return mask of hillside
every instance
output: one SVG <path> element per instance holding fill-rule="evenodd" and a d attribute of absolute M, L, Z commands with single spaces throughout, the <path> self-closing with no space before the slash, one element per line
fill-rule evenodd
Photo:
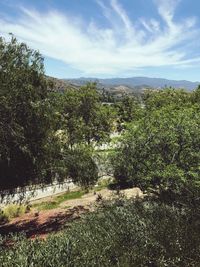
<path fill-rule="evenodd" d="M 76 89 L 90 82 L 96 82 L 98 91 L 102 91 L 105 90 L 109 94 L 117 98 L 118 98 L 125 94 L 132 95 L 140 95 L 147 89 L 159 89 L 167 87 L 179 88 L 183 88 L 189 91 L 193 90 L 199 86 L 200 82 L 194 82 L 183 80 L 178 81 L 176 80 L 170 80 L 158 78 L 139 77 L 125 78 L 112 78 L 106 79 L 88 78 L 66 79 L 60 79 L 52 77 L 46 76 L 52 86 L 53 90 L 62 92 L 71 88 Z"/>
<path fill-rule="evenodd" d="M 74 84 L 66 80 L 62 79 L 54 78 L 55 77 L 46 76 L 46 78 L 49 84 L 50 89 L 54 91 L 61 91 L 61 92 L 70 88 L 76 88 L 78 87 Z"/>
<path fill-rule="evenodd" d="M 98 86 L 98 87 L 102 87 L 107 88 L 118 86 L 127 86 L 131 88 L 133 90 L 140 89 L 148 87 L 154 88 L 156 89 L 165 87 L 184 88 L 188 90 L 192 90 L 196 88 L 200 83 L 200 82 L 193 82 L 185 80 L 171 80 L 159 78 L 139 77 L 132 77 L 130 78 L 110 78 L 106 79 L 88 78 L 68 79 L 64 80 L 68 82 L 78 86 L 83 85 L 88 82 L 90 81 L 95 82 L 97 82 Z"/>

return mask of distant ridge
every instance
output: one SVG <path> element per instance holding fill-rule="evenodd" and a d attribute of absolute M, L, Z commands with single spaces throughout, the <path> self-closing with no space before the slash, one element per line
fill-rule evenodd
<path fill-rule="evenodd" d="M 63 79 L 73 84 L 78 86 L 83 85 L 89 81 L 93 82 L 97 82 L 98 85 L 103 87 L 118 86 L 123 85 L 132 88 L 140 86 L 141 87 L 149 87 L 157 89 L 160 88 L 168 87 L 179 88 L 183 88 L 189 90 L 193 90 L 198 87 L 199 84 L 200 86 L 200 82 L 193 82 L 185 80 L 172 80 L 160 78 L 139 77 L 121 78 L 110 78 L 102 79 L 94 78 L 90 78 L 80 77 L 82 78 L 72 79 Z"/>

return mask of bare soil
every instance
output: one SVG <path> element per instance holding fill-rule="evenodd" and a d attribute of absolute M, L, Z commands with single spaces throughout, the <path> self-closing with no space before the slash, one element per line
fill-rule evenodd
<path fill-rule="evenodd" d="M 4 235 L 8 235 L 10 233 L 17 233 L 24 232 L 27 237 L 33 239 L 37 237 L 44 239 L 50 234 L 60 231 L 64 228 L 66 228 L 69 223 L 75 220 L 80 218 L 84 214 L 94 210 L 95 204 L 103 199 L 110 199 L 116 192 L 107 189 L 103 189 L 97 192 L 91 192 L 84 195 L 80 198 L 71 200 L 67 200 L 61 203 L 58 208 L 50 210 L 44 210 L 39 212 L 35 209 L 31 209 L 31 211 L 17 218 L 11 220 L 10 222 L 0 226 L 0 234 Z M 120 193 L 125 195 L 128 198 L 137 196 L 142 198 L 143 194 L 139 188 L 132 188 L 130 189 L 121 190 Z M 49 196 L 48 198 L 39 200 L 43 202 L 50 200 Z"/>

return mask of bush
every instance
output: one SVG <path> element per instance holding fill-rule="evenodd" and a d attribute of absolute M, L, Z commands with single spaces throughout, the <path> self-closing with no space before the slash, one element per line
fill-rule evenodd
<path fill-rule="evenodd" d="M 27 212 L 27 206 L 23 205 L 9 204 L 11 205 L 7 205 L 5 208 L 1 209 L 0 210 L 0 224 L 3 224 L 9 221 L 10 219 L 18 217 L 23 214 Z"/>
<path fill-rule="evenodd" d="M 139 187 L 144 190 L 154 191 L 154 193 L 159 193 L 164 195 L 166 199 L 176 201 L 179 197 L 188 201 L 192 199 L 198 199 L 200 195 L 200 182 L 199 184 L 200 171 L 199 167 L 200 161 L 200 112 L 194 107 L 177 110 L 167 107 L 154 111 L 141 120 L 139 123 L 132 125 L 124 137 L 119 151 L 113 160 L 113 164 L 115 172 L 115 176 L 119 183 L 124 184 L 130 184 Z"/>
<path fill-rule="evenodd" d="M 98 266 L 118 266 L 122 267 L 127 266 L 136 267 L 145 266 L 155 266 L 184 267 L 199 266 L 200 258 L 200 245 L 199 226 L 198 222 L 199 218 L 199 214 L 194 214 L 189 211 L 150 201 L 139 201 L 118 199 L 113 202 L 104 202 L 100 208 L 95 212 L 88 215 L 80 221 L 72 224 L 71 227 L 59 234 L 50 236 L 46 241 L 30 241 L 24 238 L 16 236 L 13 247 L 6 249 L 2 245 L 0 252 L 0 263 L 2 267 L 23 266 L 23 267 L 36 266 L 44 267 L 55 266 L 60 267 L 85 266 L 89 267 Z M 3 244 L 5 240 L 0 241 Z"/>
<path fill-rule="evenodd" d="M 3 213 L 10 219 L 18 217 L 26 212 L 27 208 L 26 206 L 22 205 L 11 204 L 7 206 L 3 209 Z"/>

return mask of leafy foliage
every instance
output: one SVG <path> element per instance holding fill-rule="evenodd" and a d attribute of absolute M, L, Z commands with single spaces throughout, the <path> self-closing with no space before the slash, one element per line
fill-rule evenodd
<path fill-rule="evenodd" d="M 117 128 L 119 132 L 126 128 L 126 124 L 131 122 L 136 121 L 142 117 L 143 115 L 143 110 L 141 104 L 141 103 L 137 97 L 125 95 L 120 99 L 122 100 L 115 103 L 115 108 L 117 111 L 118 118 L 117 119 Z"/>
<path fill-rule="evenodd" d="M 66 129 L 67 133 L 68 140 L 71 146 L 77 143 L 85 143 L 89 144 L 93 141 L 100 142 L 107 140 L 113 128 L 113 122 L 115 117 L 115 113 L 113 109 L 109 106 L 103 106 L 100 99 L 100 96 L 96 89 L 96 84 L 90 83 L 78 89 L 74 89 L 66 91 L 61 97 L 61 108 L 60 112 L 63 120 L 62 129 Z"/>
<path fill-rule="evenodd" d="M 199 217 L 200 211 L 200 128 L 199 87 L 192 94 L 182 90 L 169 89 L 144 92 L 143 105 L 134 98 L 125 97 L 113 107 L 101 104 L 101 97 L 92 83 L 78 89 L 71 88 L 65 92 L 48 92 L 49 86 L 44 76 L 43 59 L 39 53 L 30 49 L 13 37 L 9 43 L 0 38 L 0 189 L 12 190 L 18 186 L 23 187 L 30 184 L 43 183 L 51 183 L 54 178 L 59 181 L 69 177 L 77 184 L 87 188 L 96 183 L 98 176 L 98 170 L 94 155 L 93 144 L 107 141 L 117 121 L 116 116 L 117 111 L 120 130 L 125 128 L 125 132 L 112 153 L 105 152 L 104 163 L 108 156 L 112 154 L 112 165 L 116 179 L 122 185 L 137 186 L 158 196 L 157 201 L 150 199 L 137 201 L 118 199 L 112 203 L 104 202 L 100 208 L 60 234 L 50 237 L 45 241 L 30 241 L 23 237 L 12 237 L 0 238 L 0 263 L 1 267 L 24 266 L 63 266 L 165 266 L 198 266 L 200 261 Z M 1 212 L 0 219 L 6 221 L 11 213 L 15 217 L 20 211 L 10 206 L 7 215 Z M 56 197 L 57 200 L 40 209 L 56 207 L 65 199 L 76 196 Z M 105 94 L 101 96 L 108 102 L 111 96 Z M 128 123 L 127 128 L 122 125 Z"/>
<path fill-rule="evenodd" d="M 1 189 L 7 189 L 28 184 L 31 182 L 38 182 L 39 177 L 42 178 L 45 167 L 45 145 L 50 128 L 50 117 L 48 113 L 47 96 L 47 84 L 44 78 L 43 59 L 39 53 L 30 49 L 23 43 L 18 43 L 16 39 L 12 37 L 11 41 L 7 43 L 4 39 L 0 38 L 0 118 L 0 185 Z"/>
<path fill-rule="evenodd" d="M 165 88 L 166 89 L 155 91 L 157 90 L 148 90 L 144 93 L 143 98 L 144 103 L 146 112 L 148 113 L 154 110 L 157 110 L 164 107 L 170 106 L 174 108 L 175 110 L 190 106 L 192 105 L 192 101 L 193 95 L 192 93 L 188 92 L 183 89 Z"/>
<path fill-rule="evenodd" d="M 25 43 L 18 43 L 16 39 L 12 37 L 10 43 L 0 38 L 0 127 L 0 184 L 1 190 L 10 190 L 10 193 L 19 186 L 23 189 L 28 185 L 50 183 L 55 179 L 61 181 L 71 176 L 72 180 L 85 187 L 95 182 L 97 178 L 97 167 L 92 158 L 92 154 L 87 147 L 79 144 L 89 144 L 93 141 L 101 141 L 109 138 L 113 126 L 114 111 L 109 107 L 105 107 L 101 104 L 100 97 L 96 90 L 95 84 L 89 84 L 83 87 L 78 90 L 70 89 L 65 92 L 54 92 L 52 81 L 50 85 L 46 80 L 44 73 L 43 59 L 39 52 L 29 49 Z"/>
<path fill-rule="evenodd" d="M 69 175 L 72 179 L 74 183 L 79 185 L 83 187 L 83 188 L 87 188 L 95 184 L 98 178 L 98 168 L 92 156 L 92 151 L 86 147 L 84 146 L 79 146 L 69 152 L 67 156 L 66 167 L 67 165 Z"/>
<path fill-rule="evenodd" d="M 138 119 L 139 115 L 139 114 L 141 111 L 141 104 L 137 98 L 132 96 L 125 95 L 120 102 L 118 102 L 115 104 L 117 109 L 118 109 L 118 115 L 121 123 L 126 122 L 130 122 Z"/>
<path fill-rule="evenodd" d="M 115 176 L 120 184 L 127 183 L 138 186 L 144 190 L 154 191 L 154 193 L 165 194 L 168 201 L 177 200 L 178 196 L 184 198 L 190 201 L 195 198 L 198 199 L 200 192 L 200 186 L 199 182 L 200 172 L 200 126 L 199 122 L 200 118 L 198 107 L 194 106 L 175 110 L 172 106 L 167 106 L 151 112 L 138 122 L 132 125 L 122 139 L 121 147 L 113 161 L 115 172 Z"/>
<path fill-rule="evenodd" d="M 112 202 L 104 202 L 102 207 L 96 212 L 89 214 L 80 221 L 71 225 L 71 227 L 60 233 L 49 237 L 46 241 L 30 241 L 22 237 L 9 237 L 7 242 L 13 240 L 12 247 L 5 249 L 4 245 L 6 240 L 2 239 L 0 250 L 0 262 L 2 267 L 23 266 L 23 267 L 36 266 L 44 267 L 51 266 L 56 266 L 60 267 L 69 266 L 92 266 L 121 266 L 119 267 L 129 266 L 133 267 L 158 266 L 181 267 L 198 266 L 200 259 L 200 247 L 198 215 L 188 211 L 149 201 L 140 201 L 119 199 Z"/>

